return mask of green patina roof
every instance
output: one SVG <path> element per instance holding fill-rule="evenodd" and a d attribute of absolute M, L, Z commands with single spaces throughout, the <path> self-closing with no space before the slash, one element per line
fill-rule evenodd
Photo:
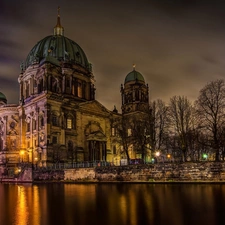
<path fill-rule="evenodd" d="M 90 70 L 90 66 L 88 62 L 87 58 L 84 52 L 80 46 L 76 43 L 68 38 L 62 35 L 52 35 L 44 38 L 37 43 L 32 49 L 28 55 L 25 62 L 24 63 L 24 69 L 28 68 L 31 65 L 35 63 L 39 63 L 42 61 L 49 61 L 57 65 L 60 65 L 60 61 L 66 61 L 72 64 L 77 64 L 89 70 Z"/>
<path fill-rule="evenodd" d="M 7 100 L 5 95 L 1 92 L 0 93 L 0 101 L 4 101 L 3 102 L 7 103 Z"/>
<path fill-rule="evenodd" d="M 134 70 L 128 74 L 125 79 L 125 80 L 124 84 L 125 83 L 132 81 L 138 81 L 145 82 L 144 77 L 143 78 L 142 74 L 135 70 Z"/>

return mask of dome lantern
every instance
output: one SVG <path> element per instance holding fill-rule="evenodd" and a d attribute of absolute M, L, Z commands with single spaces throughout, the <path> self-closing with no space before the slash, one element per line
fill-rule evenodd
<path fill-rule="evenodd" d="M 58 7 L 58 11 L 57 22 L 56 26 L 54 28 L 54 35 L 62 35 L 63 37 L 64 33 L 64 29 L 61 25 L 60 18 L 60 7 Z"/>

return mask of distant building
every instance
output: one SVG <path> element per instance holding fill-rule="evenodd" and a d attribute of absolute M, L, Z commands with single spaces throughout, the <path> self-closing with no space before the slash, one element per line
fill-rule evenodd
<path fill-rule="evenodd" d="M 21 70 L 18 80 L 20 87 L 20 101 L 18 105 L 12 104 L 7 104 L 7 100 L 4 94 L 0 92 L 0 165 L 15 165 L 20 162 L 27 162 L 32 163 L 40 167 L 44 167 L 52 163 L 63 162 L 67 163 L 89 161 L 106 161 L 116 163 L 121 159 L 121 153 L 123 149 L 121 142 L 121 138 L 116 131 L 118 123 L 121 123 L 122 116 L 128 117 L 141 113 L 145 113 L 149 106 L 149 95 L 148 88 L 142 75 L 134 69 L 125 78 L 124 85 L 121 85 L 122 107 L 122 114 L 118 112 L 116 108 L 112 111 L 107 109 L 95 99 L 95 80 L 92 71 L 92 67 L 81 47 L 75 42 L 64 36 L 64 29 L 61 25 L 60 20 L 60 15 L 58 14 L 56 26 L 54 28 L 54 34 L 46 37 L 41 40 L 34 46 L 21 66 Z M 135 159 L 135 151 L 129 156 Z"/>

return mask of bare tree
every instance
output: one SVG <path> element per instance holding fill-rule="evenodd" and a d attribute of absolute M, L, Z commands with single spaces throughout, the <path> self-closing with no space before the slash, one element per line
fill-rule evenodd
<path fill-rule="evenodd" d="M 200 90 L 200 94 L 196 102 L 196 105 L 199 123 L 199 128 L 203 134 L 207 135 L 209 140 L 209 144 L 210 144 L 215 153 L 215 162 L 220 160 L 221 140 L 224 134 L 225 118 L 225 85 L 224 80 L 217 80 L 209 83 L 203 88 Z"/>
<path fill-rule="evenodd" d="M 154 101 L 150 104 L 149 123 L 148 122 L 149 128 L 150 142 L 151 148 L 153 151 L 157 149 L 162 149 L 166 147 L 165 140 L 166 142 L 166 134 L 168 131 L 168 109 L 169 109 L 162 100 L 158 99 L 159 100 Z"/>
<path fill-rule="evenodd" d="M 149 141 L 148 130 L 148 114 L 145 113 L 141 114 L 141 112 L 138 116 L 136 115 L 129 119 L 131 120 L 130 125 L 132 130 L 132 134 L 130 137 L 130 141 L 133 143 L 136 153 L 141 154 L 141 157 L 144 162 L 146 159 L 147 150 L 146 146 Z"/>
<path fill-rule="evenodd" d="M 62 163 L 63 162 L 64 163 L 66 159 L 66 155 L 65 146 L 63 145 L 56 144 L 54 145 L 53 146 L 53 162 L 56 164 Z"/>
<path fill-rule="evenodd" d="M 182 161 L 187 161 L 187 153 L 190 148 L 188 144 L 189 143 L 188 138 L 193 128 L 193 108 L 190 102 L 186 97 L 182 96 L 175 96 L 170 99 L 169 110 L 169 114 L 172 131 L 177 138 L 178 145 L 181 152 Z"/>
<path fill-rule="evenodd" d="M 122 150 L 121 154 L 125 153 L 126 156 L 127 158 L 129 164 L 130 158 L 128 150 L 130 139 L 129 141 L 128 130 L 128 126 L 129 122 L 128 118 L 123 115 L 122 114 L 121 121 L 120 119 L 119 123 L 115 123 L 116 129 L 119 137 L 120 137 L 122 148 L 123 146 L 123 152 Z"/>

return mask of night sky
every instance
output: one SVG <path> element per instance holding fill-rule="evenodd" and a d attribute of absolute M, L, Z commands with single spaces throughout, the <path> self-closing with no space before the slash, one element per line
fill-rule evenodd
<path fill-rule="evenodd" d="M 121 105 L 120 86 L 124 81 L 125 77 L 132 69 L 132 65 L 136 63 L 136 68 L 144 77 L 150 88 L 150 99 L 154 100 L 159 98 L 167 102 L 174 95 L 186 96 L 192 101 L 196 100 L 200 90 L 208 82 L 218 79 L 224 79 L 225 75 L 225 1 L 214 0 L 210 1 L 178 0 L 122 0 L 118 1 L 100 0 L 35 0 L 0 0 L 0 91 L 6 95 L 9 103 L 19 103 L 19 89 L 18 78 L 21 62 L 25 60 L 29 52 L 36 43 L 47 36 L 53 34 L 53 29 L 56 23 L 58 5 L 60 7 L 61 23 L 64 28 L 64 35 L 79 44 L 86 54 L 89 61 L 93 66 L 93 71 L 96 81 L 96 99 L 111 111 L 115 104 L 119 110 Z"/>

